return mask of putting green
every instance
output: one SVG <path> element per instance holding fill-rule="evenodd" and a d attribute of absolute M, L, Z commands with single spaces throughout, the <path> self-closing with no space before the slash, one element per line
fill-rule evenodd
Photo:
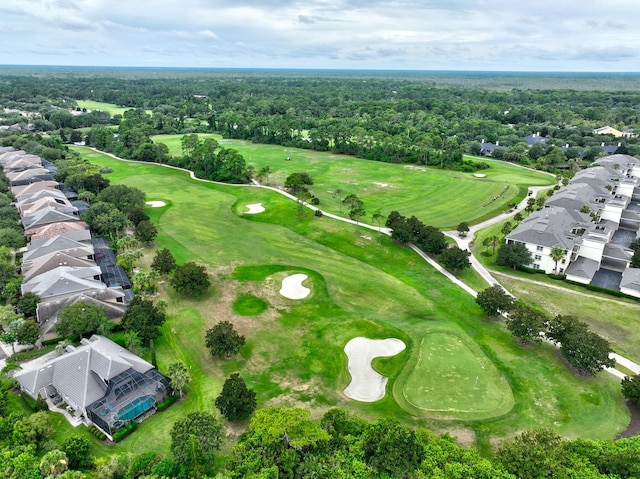
<path fill-rule="evenodd" d="M 442 414 L 443 416 L 485 418 L 498 416 L 506 413 L 513 407 L 514 401 L 510 387 L 506 380 L 489 359 L 484 354 L 477 345 L 469 343 L 456 334 L 440 331 L 427 334 L 421 342 L 417 363 L 401 386 L 401 392 L 412 413 L 417 410 L 423 413 Z"/>

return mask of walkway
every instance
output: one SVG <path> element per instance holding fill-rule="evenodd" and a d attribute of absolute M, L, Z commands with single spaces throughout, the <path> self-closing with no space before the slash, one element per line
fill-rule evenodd
<path fill-rule="evenodd" d="M 460 239 L 458 231 L 444 231 L 446 235 L 454 239 L 460 248 L 464 250 L 469 250 L 469 244 L 473 241 L 476 232 L 511 217 L 525 208 L 529 197 L 536 197 L 539 191 L 550 189 L 554 185 L 548 186 L 528 187 L 529 194 L 512 210 L 501 214 L 477 224 L 471 226 L 466 237 Z M 251 185 L 222 183 L 195 177 L 193 171 L 165 164 L 122 159 L 112 154 L 98 150 L 94 148 L 89 149 L 106 155 L 120 161 L 135 163 L 146 163 L 175 169 L 186 172 L 196 181 L 206 182 L 228 186 L 255 187 L 271 190 L 297 202 L 298 198 L 279 188 L 262 185 L 253 179 Z M 441 266 L 433 259 L 412 244 L 407 245 L 412 249 L 423 259 L 452 282 L 460 287 L 475 298 L 478 293 Z M 325 212 L 310 204 L 304 202 L 305 206 L 313 211 L 320 210 L 324 216 L 340 221 L 348 223 L 379 232 L 386 235 L 391 236 L 391 229 L 354 221 L 348 218 Z M 500 284 L 491 274 L 472 254 L 470 260 L 472 267 L 491 285 Z M 625 367 L 640 374 L 640 365 L 612 352 L 610 356 Z M 613 368 L 604 369 L 619 377 L 625 377 L 623 373 Z"/>

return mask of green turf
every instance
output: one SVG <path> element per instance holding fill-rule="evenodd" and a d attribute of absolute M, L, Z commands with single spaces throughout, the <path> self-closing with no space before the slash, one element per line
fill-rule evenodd
<path fill-rule="evenodd" d="M 81 108 L 85 108 L 91 110 L 101 110 L 107 112 L 112 116 L 119 115 L 123 115 L 127 111 L 134 108 L 132 107 L 121 107 L 117 105 L 108 103 L 99 102 L 91 100 L 77 100 L 76 103 Z M 149 110 L 146 111 L 150 112 Z"/>
<path fill-rule="evenodd" d="M 266 311 L 269 306 L 265 300 L 249 293 L 243 293 L 237 297 L 233 304 L 233 310 L 238 314 L 244 316 L 252 316 L 260 314 L 265 311 Z"/>
<path fill-rule="evenodd" d="M 470 417 L 477 419 L 500 416 L 508 412 L 513 406 L 514 402 L 510 387 L 505 378 L 475 344 L 469 343 L 456 334 L 446 331 L 428 333 L 420 342 L 420 352 L 417 363 L 402 385 L 402 395 L 413 411 L 419 414 L 429 413 L 453 418 Z"/>
<path fill-rule="evenodd" d="M 160 293 L 168 302 L 169 318 L 156 345 L 160 370 L 177 359 L 187 363 L 193 378 L 185 400 L 142 424 L 149 438 L 144 441 L 138 431 L 121 443 L 123 448 L 139 448 L 136 452 L 156 449 L 167 450 L 168 432 L 174 418 L 193 410 L 210 410 L 226 376 L 237 371 L 257 393 L 259 406 L 280 404 L 307 406 L 319 414 L 330 407 L 342 407 L 366 417 L 392 416 L 406 423 L 426 425 L 442 432 L 463 426 L 473 430 L 481 447 L 488 448 L 494 437 L 511 435 L 524 428 L 547 426 L 567 436 L 612 437 L 627 425 L 628 415 L 621 402 L 619 381 L 602 373 L 593 379 L 575 378 L 550 346 L 524 349 L 514 342 L 504 325 L 487 320 L 469 295 L 434 271 L 414 253 L 393 243 L 388 237 L 326 218 L 300 217 L 295 203 L 274 192 L 258 188 L 217 185 L 190 180 L 187 174 L 163 166 L 121 162 L 83 148 L 76 148 L 85 158 L 114 170 L 107 178 L 145 190 L 149 199 L 167 201 L 167 207 L 146 209 L 159 229 L 156 248 L 169 247 L 179 263 L 193 260 L 207 265 L 215 285 L 208 296 L 196 300 L 180 298 L 163 284 Z M 450 421 L 426 414 L 419 419 L 398 399 L 403 380 L 418 362 L 421 338 L 435 331 L 449 331 L 465 345 L 454 357 L 467 364 L 470 350 L 479 359 L 487 358 L 507 381 L 512 391 L 514 406 L 510 411 L 490 419 L 468 417 Z M 399 357 L 377 360 L 373 366 L 389 377 L 388 394 L 380 401 L 368 404 L 348 400 L 342 393 L 349 381 L 343 346 L 355 336 L 400 338 L 408 347 Z M 228 317 L 248 340 L 238 356 L 226 362 L 211 358 L 203 343 L 207 328 Z M 282 279 L 293 272 L 307 273 L 314 293 L 306 300 L 288 301 L 278 294 Z M 241 317 L 232 310 L 235 298 L 248 291 L 272 306 L 259 316 Z M 261 202 L 267 209 L 263 214 L 245 215 L 246 205 Z"/>
<path fill-rule="evenodd" d="M 349 156 L 273 145 L 263 145 L 240 140 L 226 140 L 216 137 L 224 147 L 237 149 L 257 171 L 267 165 L 272 170 L 267 183 L 273 186 L 282 186 L 289 173 L 306 170 L 314 179 L 313 192 L 320 200 L 320 208 L 337 214 L 341 211 L 340 198 L 355 193 L 364 203 L 367 214 L 362 218 L 363 222 L 373 223 L 372 214 L 379 213 L 386 217 L 394 209 L 406 216 L 415 215 L 425 223 L 443 228 L 454 228 L 462 221 L 475 223 L 504 211 L 508 204 L 524 199 L 527 185 L 551 185 L 555 180 L 553 176 L 547 175 L 504 162 L 485 160 L 492 167 L 482 172 L 487 178 L 476 178 L 473 174 L 428 168 L 423 166 L 391 164 L 354 158 Z M 168 145 L 172 154 L 179 156 L 181 135 L 162 135 L 153 138 Z M 334 194 L 339 189 L 343 191 L 340 197 Z"/>

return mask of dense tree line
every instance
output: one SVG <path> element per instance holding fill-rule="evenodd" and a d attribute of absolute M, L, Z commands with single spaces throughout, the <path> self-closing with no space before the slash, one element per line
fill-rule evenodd
<path fill-rule="evenodd" d="M 203 73 L 199 75 L 183 75 L 179 78 L 127 78 L 123 75 L 39 78 L 28 76 L 0 77 L 6 88 L 0 95 L 0 103 L 43 111 L 51 129 L 72 128 L 84 115 L 70 115 L 65 109 L 74 106 L 74 100 L 89 99 L 122 105 L 133 109 L 111 121 L 121 126 L 119 148 L 128 151 L 126 157 L 161 157 L 164 153 L 140 136 L 158 133 L 190 133 L 217 131 L 225 137 L 346 154 L 379 161 L 417 163 L 460 169 L 481 168 L 481 163 L 463 163 L 462 153 L 478 153 L 481 140 L 500 144 L 493 156 L 548 169 L 572 167 L 601 155 L 600 143 L 615 144 L 622 142 L 620 153 L 640 154 L 639 139 L 619 139 L 593 133 L 593 129 L 608 124 L 620 129 L 639 128 L 640 119 L 635 109 L 640 99 L 640 94 L 632 83 L 626 91 L 551 89 L 522 88 L 504 89 L 491 88 L 490 81 L 455 85 L 436 84 L 428 77 L 410 76 L 266 75 Z M 529 147 L 523 137 L 537 132 L 549 141 Z M 131 127 L 131 119 L 144 117 L 144 128 Z M 104 126 L 105 118 L 87 118 L 84 122 Z"/>

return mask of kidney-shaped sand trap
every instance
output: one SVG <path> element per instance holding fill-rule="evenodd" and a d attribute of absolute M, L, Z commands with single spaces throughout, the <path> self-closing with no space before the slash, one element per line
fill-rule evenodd
<path fill-rule="evenodd" d="M 346 344 L 344 350 L 348 358 L 348 370 L 352 377 L 352 381 L 344 391 L 345 395 L 352 399 L 363 402 L 374 402 L 383 399 L 388 378 L 379 374 L 372 368 L 371 363 L 374 358 L 394 356 L 404 350 L 406 346 L 402 340 L 391 338 L 380 340 L 374 340 L 362 337 L 356 337 Z"/>
<path fill-rule="evenodd" d="M 265 211 L 265 209 L 261 203 L 256 203 L 258 204 L 251 204 L 247 205 L 248 211 L 244 214 L 254 214 L 261 213 Z"/>
<path fill-rule="evenodd" d="M 162 201 L 147 201 L 146 204 L 147 205 L 154 208 L 157 207 L 161 207 L 166 206 L 166 203 Z"/>
<path fill-rule="evenodd" d="M 282 286 L 280 292 L 281 295 L 289 299 L 302 299 L 306 298 L 309 294 L 311 290 L 309 288 L 302 286 L 302 282 L 309 277 L 305 274 L 296 274 L 289 276 L 282 281 Z"/>

